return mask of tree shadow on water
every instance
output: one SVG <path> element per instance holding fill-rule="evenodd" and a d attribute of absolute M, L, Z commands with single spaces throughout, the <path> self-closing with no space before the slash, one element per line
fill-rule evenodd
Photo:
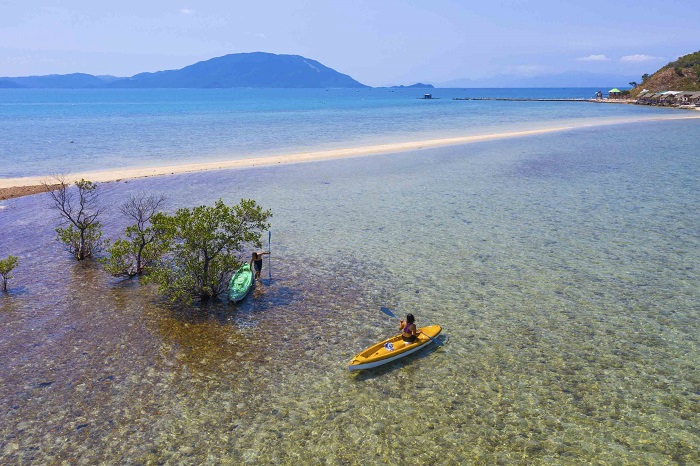
<path fill-rule="evenodd" d="M 0 299 L 5 298 L 8 300 L 14 297 L 17 297 L 29 295 L 30 293 L 29 289 L 25 286 L 20 286 L 14 287 L 8 284 L 8 288 L 6 292 L 2 290 L 2 288 L 0 285 Z"/>
<path fill-rule="evenodd" d="M 222 325 L 233 325 L 238 317 L 252 313 L 263 313 L 279 307 L 285 307 L 301 300 L 301 292 L 291 287 L 286 286 L 265 288 L 259 284 L 240 302 L 231 302 L 223 295 L 219 298 L 212 299 L 206 302 L 199 302 L 186 306 L 169 306 L 169 312 L 170 316 L 185 323 L 194 324 L 217 322 Z"/>
<path fill-rule="evenodd" d="M 302 294 L 298 289 L 288 286 L 270 286 L 268 282 L 257 283 L 253 290 L 241 301 L 236 303 L 229 302 L 229 307 L 248 311 L 254 308 L 265 309 L 278 306 L 288 306 L 301 299 Z"/>

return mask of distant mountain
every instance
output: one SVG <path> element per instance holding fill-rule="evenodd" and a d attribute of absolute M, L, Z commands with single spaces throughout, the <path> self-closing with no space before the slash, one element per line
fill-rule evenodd
<path fill-rule="evenodd" d="M 196 63 L 181 69 L 137 74 L 128 78 L 118 78 L 111 76 L 96 76 L 85 74 L 55 75 L 12 78 L 0 78 L 0 82 L 12 82 L 22 87 L 43 88 L 226 88 L 244 87 L 259 88 L 360 88 L 367 87 L 347 75 L 342 74 L 315 61 L 298 55 L 280 55 L 260 52 L 250 53 L 232 54 Z"/>
<path fill-rule="evenodd" d="M 553 75 L 530 77 L 525 77 L 513 75 L 497 75 L 489 78 L 473 79 L 464 79 L 454 80 L 437 84 L 437 87 L 450 88 L 550 88 L 599 87 L 603 90 L 612 87 L 626 87 L 635 78 L 631 76 L 600 74 L 584 72 L 567 72 Z"/>
<path fill-rule="evenodd" d="M 15 87 L 30 88 L 96 88 L 105 87 L 110 80 L 106 78 L 121 79 L 112 77 L 97 77 L 92 75 L 81 73 L 73 73 L 75 74 L 59 75 L 54 74 L 42 76 L 14 77 L 0 78 L 0 82 L 10 82 L 15 84 Z"/>
<path fill-rule="evenodd" d="M 655 92 L 660 92 L 669 90 L 682 91 L 700 91 L 700 51 L 681 57 L 677 60 L 666 65 L 650 76 L 644 74 L 642 82 L 637 88 L 632 91 L 632 96 L 636 95 L 644 89 Z"/>
<path fill-rule="evenodd" d="M 389 87 L 392 88 L 429 88 L 431 89 L 435 87 L 432 84 L 416 83 L 415 84 L 406 86 L 405 85 L 391 86 Z"/>
<path fill-rule="evenodd" d="M 232 54 L 197 63 L 178 70 L 164 71 L 153 73 L 142 73 L 124 80 L 115 81 L 109 87 L 166 88 L 221 88 L 244 87 L 267 88 L 353 88 L 367 87 L 350 77 L 325 66 L 318 62 L 298 55 L 281 55 L 259 52 L 253 53 Z"/>
<path fill-rule="evenodd" d="M 10 80 L 6 79 L 0 79 L 0 88 L 20 88 L 23 87 L 19 84 Z"/>

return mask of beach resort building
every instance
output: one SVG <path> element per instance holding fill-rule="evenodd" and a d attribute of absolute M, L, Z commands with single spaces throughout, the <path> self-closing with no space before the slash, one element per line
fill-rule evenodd
<path fill-rule="evenodd" d="M 636 102 L 637 104 L 667 106 L 676 106 L 688 108 L 691 107 L 700 107 L 700 91 L 672 91 L 654 92 L 644 89 L 638 96 Z"/>

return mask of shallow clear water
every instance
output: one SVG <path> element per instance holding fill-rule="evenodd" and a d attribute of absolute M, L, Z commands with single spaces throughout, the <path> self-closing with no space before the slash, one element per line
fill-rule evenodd
<path fill-rule="evenodd" d="M 168 195 L 168 209 L 249 197 L 273 211 L 272 276 L 238 307 L 218 305 L 175 312 L 163 306 L 150 287 L 112 280 L 95 264 L 74 264 L 53 238 L 53 219 L 45 198 L 38 196 L 0 202 L 0 258 L 11 253 L 21 258 L 8 296 L 0 297 L 0 401 L 0 458 L 9 463 L 244 464 L 396 464 L 412 461 L 428 464 L 626 464 L 698 463 L 700 446 L 700 247 L 699 232 L 700 126 L 696 120 L 620 125 L 416 152 L 261 169 L 222 171 L 103 184 L 104 225 L 113 238 L 124 225 L 114 206 L 129 193 L 142 190 Z M 419 324 L 442 324 L 441 344 L 374 371 L 350 374 L 346 363 L 360 350 L 396 332 L 396 323 L 378 311 L 380 306 L 415 314 Z"/>
<path fill-rule="evenodd" d="M 424 91 L 413 89 L 253 89 L 58 90 L 0 89 L 0 178 L 7 178 L 212 161 L 331 148 L 341 148 L 515 130 L 574 120 L 594 121 L 655 115 L 679 115 L 677 111 L 628 105 L 607 105 L 579 102 L 513 102 L 453 101 L 454 97 L 490 97 L 571 98 L 592 97 L 597 89 L 429 89 L 437 99 L 429 100 L 418 99 Z"/>

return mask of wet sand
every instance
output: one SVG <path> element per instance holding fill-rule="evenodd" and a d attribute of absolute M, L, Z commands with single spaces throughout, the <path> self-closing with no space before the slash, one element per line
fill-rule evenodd
<path fill-rule="evenodd" d="M 0 200 L 4 200 L 11 199 L 24 196 L 36 194 L 45 192 L 45 186 L 40 184 L 39 185 L 19 186 L 8 187 L 4 188 L 0 188 Z"/>
<path fill-rule="evenodd" d="M 658 116 L 631 118 L 574 122 L 559 126 L 552 126 L 527 130 L 483 134 L 477 135 L 365 146 L 262 157 L 173 165 L 116 169 L 65 174 L 67 179 L 88 179 L 95 182 L 105 182 L 164 175 L 216 170 L 233 169 L 301 163 L 357 157 L 455 145 L 560 132 L 580 128 L 649 121 L 676 119 L 699 119 L 700 115 L 667 116 L 662 118 Z M 45 192 L 43 184 L 51 180 L 50 176 L 41 176 L 10 178 L 0 179 L 0 200 Z"/>

